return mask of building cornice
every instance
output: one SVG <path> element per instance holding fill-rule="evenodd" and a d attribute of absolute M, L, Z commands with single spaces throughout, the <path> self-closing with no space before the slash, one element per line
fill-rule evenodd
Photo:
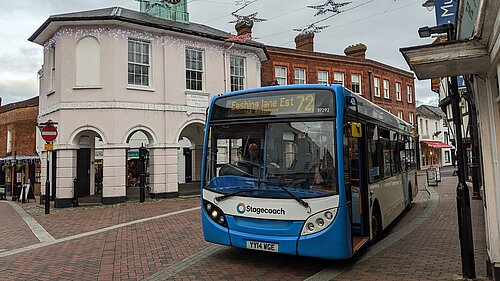
<path fill-rule="evenodd" d="M 60 102 L 47 107 L 41 108 L 39 118 L 56 112 L 66 110 L 105 110 L 110 109 L 115 110 L 117 109 L 128 110 L 160 111 L 165 112 L 185 112 L 189 115 L 193 113 L 200 113 L 205 114 L 206 111 L 206 107 L 185 105 L 171 104 L 166 103 L 162 104 L 158 103 L 123 102 L 117 101 L 91 101 L 87 102 Z"/>

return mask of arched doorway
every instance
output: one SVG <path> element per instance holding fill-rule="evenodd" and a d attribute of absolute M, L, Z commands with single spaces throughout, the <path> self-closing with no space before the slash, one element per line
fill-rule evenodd
<path fill-rule="evenodd" d="M 126 166 L 126 193 L 127 201 L 139 201 L 140 197 L 140 175 L 143 168 L 146 174 L 146 181 L 145 194 L 149 193 L 149 156 L 146 157 L 144 163 L 141 163 L 140 154 L 140 149 L 141 145 L 147 149 L 152 141 L 152 137 L 150 133 L 141 129 L 137 129 L 130 133 L 126 141 L 129 147 L 126 152 L 126 157 L 127 161 Z M 146 199 L 149 196 L 145 196 Z"/>
<path fill-rule="evenodd" d="M 100 203 L 102 198 L 102 188 L 103 168 L 102 147 L 104 144 L 102 134 L 93 129 L 84 129 L 75 134 L 73 138 L 73 145 L 77 147 L 76 152 L 76 171 L 74 181 L 74 198 L 78 200 L 79 203 Z M 57 157 L 57 154 L 53 154 L 53 157 Z M 53 171 L 58 171 L 54 167 Z M 55 158 L 53 163 L 56 163 Z"/>
<path fill-rule="evenodd" d="M 205 126 L 203 122 L 199 121 L 194 121 L 183 127 L 179 135 L 178 141 L 179 145 L 178 158 L 178 173 L 179 195 L 188 195 L 199 194 L 200 190 L 201 171 L 204 133 Z"/>

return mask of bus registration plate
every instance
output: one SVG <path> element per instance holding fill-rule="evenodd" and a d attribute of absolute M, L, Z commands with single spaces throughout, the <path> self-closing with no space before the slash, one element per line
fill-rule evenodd
<path fill-rule="evenodd" d="M 253 241 L 247 241 L 246 247 L 248 248 L 246 249 L 251 249 L 265 251 L 274 252 L 278 252 L 278 244 L 272 243 L 261 242 Z"/>

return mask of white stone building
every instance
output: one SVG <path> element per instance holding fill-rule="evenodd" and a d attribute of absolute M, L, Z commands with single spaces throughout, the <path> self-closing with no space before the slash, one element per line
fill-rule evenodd
<path fill-rule="evenodd" d="M 117 7 L 50 16 L 28 40 L 44 46 L 43 68 L 39 73 L 39 123 L 50 119 L 57 122 L 59 134 L 54 146 L 54 154 L 50 178 L 56 179 L 52 184 L 56 207 L 71 206 L 71 199 L 101 193 L 102 204 L 125 202 L 131 186 L 135 186 L 137 177 L 137 148 L 143 143 L 149 151 L 148 170 L 150 174 L 151 196 L 159 198 L 178 196 L 178 182 L 200 180 L 201 158 L 204 133 L 205 113 L 212 96 L 222 93 L 247 88 L 260 87 L 260 62 L 268 57 L 263 45 L 252 41 L 240 42 L 228 41 L 229 33 L 206 26 L 189 22 L 186 0 L 182 0 L 167 7 L 142 3 L 140 12 Z M 43 149 L 43 142 L 38 135 L 37 147 L 42 157 L 42 182 L 46 182 L 46 153 Z M 96 181 L 101 181 L 103 185 L 97 189 Z"/>
<path fill-rule="evenodd" d="M 437 107 L 426 105 L 417 106 L 417 115 L 418 133 L 420 137 L 420 166 L 422 170 L 426 169 L 432 166 L 443 167 L 452 165 L 453 156 L 452 153 L 452 147 L 449 143 L 450 139 L 446 115 Z"/>

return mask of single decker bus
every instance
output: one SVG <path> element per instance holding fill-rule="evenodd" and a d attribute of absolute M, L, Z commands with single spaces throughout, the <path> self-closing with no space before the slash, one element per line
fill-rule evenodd
<path fill-rule="evenodd" d="M 222 94 L 213 98 L 208 111 L 204 143 L 201 186 L 202 222 L 205 241 L 242 248 L 329 259 L 348 259 L 364 246 L 379 240 L 384 229 L 409 207 L 417 192 L 415 164 L 415 145 L 411 125 L 371 102 L 339 85 L 292 85 L 264 87 Z"/>

